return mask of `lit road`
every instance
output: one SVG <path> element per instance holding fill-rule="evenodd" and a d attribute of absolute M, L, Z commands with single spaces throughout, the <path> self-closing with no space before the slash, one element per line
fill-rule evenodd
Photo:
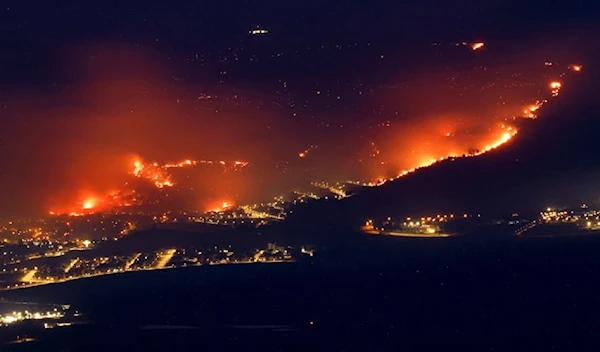
<path fill-rule="evenodd" d="M 411 233 L 391 231 L 364 230 L 363 231 L 364 233 L 372 235 L 382 235 L 399 237 L 422 238 L 443 238 L 450 237 L 450 234 L 442 233 L 424 234 L 426 233 Z"/>
<path fill-rule="evenodd" d="M 171 249 L 166 251 L 161 254 L 157 263 L 154 267 L 154 269 L 161 269 L 165 267 L 172 258 L 176 251 L 175 249 Z"/>
<path fill-rule="evenodd" d="M 272 260 L 266 261 L 248 260 L 244 260 L 236 261 L 225 263 L 212 262 L 207 265 L 213 266 L 224 265 L 234 265 L 255 264 L 265 264 L 286 263 L 292 263 L 296 262 L 295 260 L 291 260 L 287 259 L 289 260 Z"/>
<path fill-rule="evenodd" d="M 313 193 L 310 193 L 298 191 L 294 191 L 295 194 L 306 197 L 308 198 L 317 200 L 321 198 L 319 197 Z"/>
<path fill-rule="evenodd" d="M 515 231 L 515 235 L 517 236 L 521 236 L 521 235 L 537 226 L 542 222 L 538 220 L 535 220 L 531 222 L 520 228 Z"/>
<path fill-rule="evenodd" d="M 141 255 L 141 253 L 138 253 L 135 255 L 125 264 L 124 269 L 124 270 L 128 271 L 131 267 L 135 262 Z"/>
<path fill-rule="evenodd" d="M 21 282 L 28 283 L 33 283 L 37 282 L 34 278 L 37 273 L 37 269 L 36 269 L 28 271 L 21 279 Z"/>
<path fill-rule="evenodd" d="M 282 220 L 284 219 L 280 216 L 273 215 L 263 212 L 257 211 L 253 209 L 249 206 L 241 206 L 241 208 L 249 217 L 257 219 L 265 219 L 269 218 L 278 220 Z"/>
<path fill-rule="evenodd" d="M 79 259 L 80 258 L 75 258 L 77 259 L 73 259 L 65 269 L 64 272 L 67 273 L 78 263 Z"/>
<path fill-rule="evenodd" d="M 345 198 L 347 197 L 347 193 L 343 190 L 322 182 L 312 182 L 312 185 L 319 188 L 327 190 L 341 198 Z"/>
<path fill-rule="evenodd" d="M 14 290 L 50 284 L 56 284 L 76 280 L 111 275 L 135 271 L 150 271 L 163 269 L 164 270 L 174 270 L 179 268 L 177 267 L 165 267 L 168 262 L 165 262 L 163 267 L 159 268 L 157 266 L 150 268 L 127 270 L 120 270 L 85 274 L 81 276 L 71 277 L 62 279 L 52 280 L 37 280 L 33 279 L 38 270 L 29 271 L 21 280 L 22 285 L 17 285 L 4 287 L 0 287 L 0 291 L 5 291 Z M 226 265 L 263 264 L 288 263 L 296 262 L 297 261 L 292 259 L 280 260 L 271 260 L 265 261 L 252 259 L 250 260 L 242 260 L 223 263 L 213 262 L 207 264 L 211 266 Z M 173 253 L 167 256 L 169 261 L 176 250 L 171 250 L 167 252 L 173 251 Z M 166 252 L 161 257 L 161 262 L 166 258 L 168 253 Z M 31 280 L 26 282 L 25 279 Z"/>
<path fill-rule="evenodd" d="M 450 235 L 449 234 L 441 233 L 428 234 L 414 233 L 409 233 L 390 231 L 389 232 L 385 231 L 387 232 L 382 232 L 379 234 L 384 235 L 400 237 L 404 237 L 425 238 L 441 238 L 450 237 Z"/>

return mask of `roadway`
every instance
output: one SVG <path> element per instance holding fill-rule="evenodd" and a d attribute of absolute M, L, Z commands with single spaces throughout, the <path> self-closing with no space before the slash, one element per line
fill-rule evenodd
<path fill-rule="evenodd" d="M 363 231 L 364 233 L 372 235 L 382 235 L 398 237 L 421 238 L 444 238 L 452 236 L 446 233 L 435 233 L 431 234 L 421 233 L 411 233 L 391 231 L 364 230 Z"/>
<path fill-rule="evenodd" d="M 381 235 L 393 236 L 398 237 L 403 237 L 424 238 L 443 238 L 450 237 L 450 235 L 449 234 L 441 233 L 425 234 L 427 233 L 410 233 L 391 231 L 383 231 L 385 232 L 380 232 Z"/>
<path fill-rule="evenodd" d="M 65 269 L 64 271 L 65 273 L 69 273 L 70 270 L 79 262 L 79 258 L 76 258 L 72 260 Z"/>
<path fill-rule="evenodd" d="M 135 262 L 141 255 L 141 253 L 138 253 L 135 255 L 125 264 L 124 269 L 125 271 L 130 270 L 131 267 Z"/>
<path fill-rule="evenodd" d="M 1 287 L 0 291 L 7 291 L 58 283 L 101 276 L 119 274 L 127 272 L 140 271 L 167 270 L 181 268 L 179 267 L 166 267 L 167 261 L 164 266 L 159 268 L 155 266 L 151 268 L 142 268 L 130 270 L 113 270 L 105 272 L 83 274 L 83 276 L 70 277 L 57 280 L 37 280 L 33 279 L 38 270 L 31 270 L 21 279 L 22 285 L 16 285 L 13 287 Z M 297 260 L 287 259 L 285 260 L 279 260 L 257 261 L 253 260 L 235 261 L 224 263 L 212 262 L 207 264 L 211 266 L 216 265 L 230 265 L 235 264 L 239 265 L 248 264 L 260 264 L 283 263 L 292 263 Z M 161 257 L 161 264 L 169 253 L 167 252 L 174 251 L 168 258 L 169 261 L 176 250 L 171 250 L 164 253 Z M 29 282 L 24 282 L 25 276 L 28 276 Z"/>
<path fill-rule="evenodd" d="M 39 281 L 35 279 L 35 275 L 36 275 L 38 270 L 36 269 L 32 270 L 30 270 L 22 277 L 20 281 L 24 283 L 34 283 Z"/>
<path fill-rule="evenodd" d="M 160 254 L 159 258 L 155 266 L 154 265 L 154 269 L 161 269 L 165 267 L 169 262 L 172 258 L 176 251 L 175 249 L 170 249 Z"/>
<path fill-rule="evenodd" d="M 534 228 L 540 224 L 542 222 L 539 220 L 535 220 L 519 228 L 514 232 L 516 236 L 520 236 L 526 232 Z"/>

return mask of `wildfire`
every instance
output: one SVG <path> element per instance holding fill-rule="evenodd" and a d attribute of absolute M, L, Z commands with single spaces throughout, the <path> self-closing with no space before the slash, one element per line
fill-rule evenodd
<path fill-rule="evenodd" d="M 512 127 L 507 127 L 503 125 L 500 127 L 505 131 L 500 134 L 494 142 L 486 145 L 480 150 L 476 150 L 469 154 L 462 155 L 464 157 L 475 157 L 498 148 L 511 140 L 513 136 L 517 134 L 517 130 Z M 378 179 L 377 181 L 368 183 L 366 185 L 371 187 L 375 186 L 379 186 L 389 181 L 393 181 L 422 169 L 428 167 L 445 160 L 459 157 L 455 155 L 445 157 L 441 157 L 438 159 L 430 159 L 422 162 L 419 166 L 402 171 L 395 177 L 387 179 Z"/>
<path fill-rule="evenodd" d="M 154 183 L 157 188 L 173 187 L 175 184 L 172 179 L 172 175 L 168 172 L 168 169 L 177 168 L 181 168 L 199 165 L 199 164 L 214 165 L 219 165 L 236 170 L 243 168 L 249 165 L 249 162 L 243 161 L 237 161 L 229 162 L 223 161 L 195 160 L 187 159 L 177 163 L 169 163 L 162 165 L 155 162 L 151 164 L 145 164 L 141 161 L 138 160 L 134 162 L 134 167 L 132 174 L 136 177 L 146 179 Z"/>
<path fill-rule="evenodd" d="M 545 100 L 541 100 L 543 101 L 538 101 L 534 104 L 533 104 L 526 108 L 523 112 L 524 113 L 523 117 L 534 119 L 537 118 L 536 112 L 542 107 L 545 102 L 548 102 Z"/>
<path fill-rule="evenodd" d="M 166 164 L 160 167 L 164 169 L 175 168 L 181 168 L 189 166 L 195 166 L 200 164 L 211 165 L 221 165 L 230 168 L 242 168 L 248 166 L 250 163 L 246 161 L 235 161 L 229 162 L 221 160 L 220 161 L 202 160 L 195 160 L 187 159 L 178 163 L 172 163 Z M 157 166 L 157 164 L 153 164 Z"/>
<path fill-rule="evenodd" d="M 208 207 L 208 211 L 211 212 L 221 212 L 226 211 L 234 207 L 233 203 L 229 201 L 221 201 L 217 203 L 214 203 Z"/>
<path fill-rule="evenodd" d="M 219 166 L 227 170 L 239 170 L 250 165 L 248 161 L 224 161 L 196 160 L 188 159 L 175 163 L 169 163 L 162 165 L 156 162 L 150 163 L 146 163 L 140 159 L 133 161 L 133 167 L 130 173 L 135 177 L 148 180 L 156 187 L 160 189 L 176 186 L 169 169 L 178 168 L 191 167 L 202 164 Z M 82 216 L 94 211 L 115 207 L 125 207 L 142 204 L 142 199 L 137 194 L 135 190 L 131 191 L 116 190 L 109 193 L 104 196 L 99 196 L 95 193 L 93 196 L 87 195 L 82 201 L 77 203 L 78 207 L 72 207 L 67 211 L 63 211 L 59 212 L 54 210 L 49 212 L 50 215 L 56 215 L 65 214 L 71 216 Z M 224 202 L 219 209 L 223 210 L 230 208 L 232 203 L 228 202 Z"/>
<path fill-rule="evenodd" d="M 171 179 L 171 175 L 167 172 L 165 167 L 160 167 L 157 163 L 149 164 L 145 164 L 140 161 L 134 161 L 134 169 L 132 173 L 135 177 L 148 179 L 148 180 L 152 181 L 157 188 L 172 187 L 174 184 Z"/>
<path fill-rule="evenodd" d="M 502 131 L 495 141 L 486 145 L 481 150 L 476 150 L 462 156 L 466 157 L 475 157 L 498 148 L 512 139 L 518 132 L 514 127 L 502 124 L 501 126 Z M 447 157 L 442 157 L 438 159 L 432 159 L 425 161 L 418 166 L 417 167 L 402 171 L 395 177 L 387 179 L 381 179 L 381 178 L 374 182 L 366 183 L 367 186 L 378 186 L 390 181 L 394 180 L 412 173 L 420 169 L 431 166 L 436 163 L 447 159 L 457 157 L 452 155 Z M 537 118 L 536 112 L 549 100 L 537 100 L 535 103 L 527 107 L 523 112 L 525 118 Z M 552 97 L 557 97 L 563 84 L 557 81 L 551 81 L 549 85 Z M 581 66 L 577 65 L 573 65 L 569 68 L 577 73 L 581 70 Z M 483 43 L 474 43 L 472 47 L 474 51 L 484 46 Z M 446 133 L 445 136 L 449 137 L 452 133 Z"/>
<path fill-rule="evenodd" d="M 562 85 L 561 83 L 557 81 L 554 81 L 550 83 L 551 92 L 553 97 L 559 96 L 558 95 Z"/>
<path fill-rule="evenodd" d="M 465 47 L 469 47 L 471 50 L 476 51 L 482 49 L 485 45 L 485 43 L 483 42 L 468 42 L 465 41 L 461 42 L 455 42 L 454 45 L 458 47 L 460 46 Z"/>
<path fill-rule="evenodd" d="M 481 42 L 476 42 L 471 45 L 471 49 L 474 51 L 478 50 L 484 47 L 485 43 Z"/>
<path fill-rule="evenodd" d="M 318 147 L 319 146 L 313 145 L 312 145 L 306 149 L 298 154 L 299 157 L 302 158 L 306 157 L 309 153 L 310 152 Z"/>
<path fill-rule="evenodd" d="M 493 130 L 485 133 L 487 138 L 482 144 L 468 145 L 473 148 L 467 152 L 467 146 L 461 145 L 465 128 L 458 126 L 449 126 L 445 124 L 438 127 L 431 134 L 429 130 L 424 129 L 424 140 L 430 145 L 420 148 L 404 148 L 413 150 L 402 150 L 407 153 L 412 152 L 411 159 L 405 158 L 413 164 L 408 164 L 403 160 L 402 166 L 395 169 L 396 175 L 391 178 L 382 178 L 368 185 L 379 185 L 407 175 L 444 160 L 456 158 L 462 155 L 466 157 L 475 157 L 498 148 L 511 141 L 518 132 L 515 126 L 502 125 L 500 130 Z M 129 173 L 137 178 L 145 180 L 159 189 L 175 187 L 178 173 L 171 169 L 199 167 L 201 165 L 211 165 L 219 170 L 239 170 L 250 165 L 248 161 L 204 160 L 185 159 L 178 162 L 160 163 L 154 162 L 148 163 L 139 158 L 130 165 Z M 101 211 L 111 206 L 125 206 L 133 204 L 138 204 L 134 196 L 127 198 L 117 192 L 105 198 L 97 193 L 90 199 L 88 193 L 77 202 L 70 200 L 75 206 L 66 209 L 74 216 L 88 213 Z M 512 113 L 517 113 L 522 117 L 534 119 L 538 117 L 539 110 L 548 100 L 532 100 L 533 104 L 523 106 L 519 105 Z M 546 95 L 557 97 L 562 89 L 562 82 L 558 81 L 545 82 Z M 457 44 L 467 53 L 471 50 L 478 51 L 485 47 L 485 42 L 465 42 Z M 384 159 L 385 150 L 382 146 L 381 152 L 375 143 L 371 141 L 369 153 L 370 157 Z M 210 208 L 214 211 L 223 211 L 234 207 L 232 202 L 221 200 Z M 319 146 L 311 145 L 297 154 L 299 158 L 305 158 Z M 581 72 L 582 65 L 571 65 L 563 68 L 575 72 Z M 437 142 L 447 149 L 438 148 Z M 563 75 L 553 77 L 562 80 Z M 141 202 L 145 197 L 137 197 Z M 386 172 L 389 164 L 386 159 Z M 294 157 L 294 150 L 289 156 Z M 555 64 L 553 69 L 561 65 Z M 549 66 L 553 63 L 544 63 Z"/>
<path fill-rule="evenodd" d="M 183 161 L 178 163 L 170 164 L 166 164 L 161 167 L 165 168 L 180 168 L 188 166 L 197 165 L 198 162 L 193 160 L 187 159 Z"/>

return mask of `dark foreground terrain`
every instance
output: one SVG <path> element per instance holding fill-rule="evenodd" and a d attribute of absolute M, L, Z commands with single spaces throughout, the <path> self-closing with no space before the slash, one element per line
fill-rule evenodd
<path fill-rule="evenodd" d="M 427 344 L 454 344 L 499 345 L 516 347 L 558 345 L 596 341 L 600 332 L 600 259 L 600 237 L 586 236 L 554 238 L 489 238 L 482 235 L 441 239 L 406 239 L 374 236 L 357 239 L 347 248 L 332 248 L 307 261 L 290 264 L 229 265 L 119 274 L 3 293 L 6 299 L 70 303 L 84 312 L 90 324 L 29 332 L 38 341 L 4 346 L 5 350 L 108 350 L 185 350 L 216 346 L 223 348 L 235 346 L 266 350 L 288 350 L 304 346 L 331 347 L 338 351 L 343 346 L 365 350 L 401 350 L 405 347 Z M 12 327 L 1 331 L 4 341 L 15 340 L 16 334 Z"/>

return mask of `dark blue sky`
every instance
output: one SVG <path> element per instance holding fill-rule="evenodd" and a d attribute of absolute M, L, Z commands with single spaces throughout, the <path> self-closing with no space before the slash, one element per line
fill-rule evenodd
<path fill-rule="evenodd" d="M 372 1 L 364 0 L 342 1 L 325 0 L 289 1 L 196 1 L 182 0 L 162 1 L 106 0 L 100 1 L 4 0 L 0 8 L 0 84 L 14 83 L 17 78 L 27 81 L 35 81 L 53 71 L 54 63 L 65 61 L 63 55 L 73 47 L 88 43 L 111 42 L 152 47 L 166 55 L 179 54 L 186 55 L 234 46 L 244 38 L 247 30 L 257 25 L 266 26 L 275 35 L 294 46 L 302 42 L 325 44 L 333 40 L 382 42 L 390 47 L 406 41 L 502 40 L 551 32 L 555 35 L 594 26 L 600 14 L 600 3 L 591 0 L 529 1 L 505 0 L 475 1 L 410 0 L 398 1 Z"/>
<path fill-rule="evenodd" d="M 80 1 L 32 0 L 3 1 L 0 10 L 0 36 L 5 48 L 19 48 L 23 46 L 44 46 L 93 40 L 126 40 L 144 42 L 158 38 L 186 49 L 184 45 L 203 40 L 231 40 L 237 34 L 256 24 L 261 24 L 285 33 L 318 31 L 333 36 L 352 36 L 363 30 L 372 35 L 387 33 L 413 36 L 425 32 L 435 36 L 450 32 L 528 31 L 549 28 L 558 23 L 574 25 L 583 22 L 590 22 L 597 18 L 600 7 L 596 1 L 579 0 L 575 1 L 499 1 L 444 1 L 440 0 L 378 1 L 355 0 L 351 1 L 219 1 L 136 1 L 128 0 Z"/>

